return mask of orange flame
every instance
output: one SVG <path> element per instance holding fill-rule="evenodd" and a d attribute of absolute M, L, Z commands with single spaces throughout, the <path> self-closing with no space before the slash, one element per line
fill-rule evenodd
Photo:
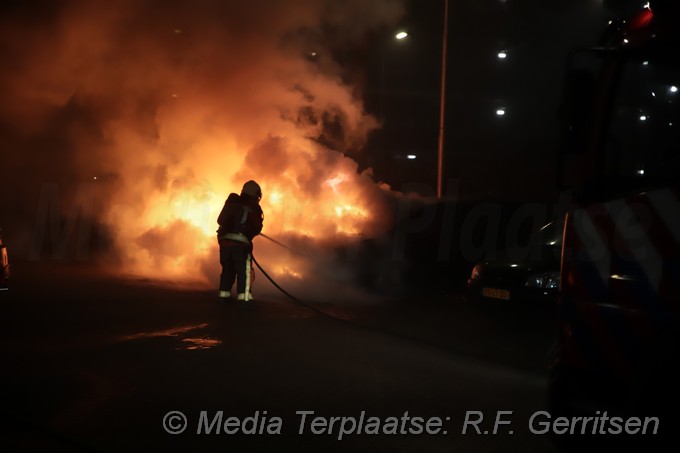
<path fill-rule="evenodd" d="M 225 177 L 218 177 L 216 169 L 221 165 L 212 165 L 212 160 L 222 161 L 209 152 L 185 171 L 205 167 L 206 180 L 187 178 L 189 182 L 171 185 L 164 190 L 152 190 L 134 203 L 115 205 L 110 211 L 110 219 L 119 219 L 118 238 L 121 249 L 126 252 L 127 272 L 140 275 L 178 280 L 201 280 L 207 282 L 211 279 L 192 270 L 201 269 L 205 262 L 216 262 L 216 219 L 227 195 L 231 192 L 239 192 L 243 174 L 248 174 L 245 162 L 231 170 Z M 301 236 L 336 244 L 356 240 L 358 236 L 373 233 L 384 224 L 383 213 L 374 206 L 377 193 L 387 189 L 373 181 L 369 173 L 359 174 L 352 160 L 333 151 L 319 148 L 316 152 L 329 154 L 336 162 L 331 168 L 311 169 L 304 156 L 289 162 L 284 174 L 263 174 L 256 177 L 263 190 L 262 206 L 265 213 L 264 233 L 271 236 Z M 301 176 L 313 171 L 326 173 L 319 179 L 314 193 L 307 193 L 305 185 L 297 182 Z M 279 264 L 274 267 L 273 274 L 298 279 L 303 277 L 303 269 Z M 133 187 L 121 193 L 127 198 L 132 197 L 134 192 L 141 189 Z M 308 143 L 309 148 L 318 148 L 316 144 Z"/>

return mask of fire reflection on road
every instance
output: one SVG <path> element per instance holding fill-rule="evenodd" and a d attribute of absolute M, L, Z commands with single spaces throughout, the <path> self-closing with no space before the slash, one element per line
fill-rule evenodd
<path fill-rule="evenodd" d="M 185 343 L 185 347 L 176 349 L 195 350 L 210 349 L 222 343 L 222 340 L 206 337 L 194 337 L 182 339 L 182 342 Z"/>
<path fill-rule="evenodd" d="M 221 340 L 207 336 L 193 336 L 182 338 L 186 335 L 205 328 L 209 325 L 206 323 L 182 326 L 151 332 L 142 332 L 127 336 L 122 338 L 123 341 L 131 341 L 151 338 L 168 337 L 178 338 L 183 343 L 175 349 L 179 350 L 201 350 L 210 349 L 221 344 Z"/>

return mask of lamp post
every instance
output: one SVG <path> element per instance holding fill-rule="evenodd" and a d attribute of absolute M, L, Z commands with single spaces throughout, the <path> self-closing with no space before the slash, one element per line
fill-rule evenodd
<path fill-rule="evenodd" d="M 384 120 L 383 110 L 384 100 L 384 90 L 385 68 L 385 60 L 386 46 L 384 43 L 381 50 L 381 57 L 380 80 L 380 107 L 379 105 L 380 113 L 380 121 Z M 408 37 L 408 32 L 401 30 L 394 35 L 394 39 L 401 41 Z"/>
<path fill-rule="evenodd" d="M 448 0 L 445 0 L 444 11 L 444 20 L 442 44 L 442 59 L 441 82 L 440 116 L 438 146 L 437 173 L 437 197 L 442 198 L 443 165 L 444 153 L 445 110 L 446 68 L 447 43 L 448 21 Z"/>

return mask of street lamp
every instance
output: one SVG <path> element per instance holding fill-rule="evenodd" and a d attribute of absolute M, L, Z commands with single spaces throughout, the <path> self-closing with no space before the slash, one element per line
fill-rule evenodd
<path fill-rule="evenodd" d="M 384 120 L 383 116 L 384 94 L 385 65 L 385 60 L 386 46 L 387 45 L 383 44 L 381 50 L 381 57 L 380 80 L 380 121 Z M 403 41 L 409 36 L 407 31 L 401 30 L 392 37 L 398 41 Z"/>

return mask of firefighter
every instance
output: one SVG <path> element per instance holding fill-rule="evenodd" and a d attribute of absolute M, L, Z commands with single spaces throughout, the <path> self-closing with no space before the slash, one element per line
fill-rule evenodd
<path fill-rule="evenodd" d="M 220 263 L 222 267 L 220 282 L 219 295 L 221 299 L 231 298 L 231 288 L 235 279 L 237 286 L 237 300 L 247 302 L 253 299 L 251 288 L 254 276 L 254 272 L 252 268 L 252 239 L 261 232 L 263 224 L 263 212 L 259 204 L 262 195 L 260 186 L 254 181 L 250 180 L 244 184 L 240 195 L 233 193 L 229 195 L 217 220 L 219 227 L 217 231 L 217 237 L 220 249 Z"/>

